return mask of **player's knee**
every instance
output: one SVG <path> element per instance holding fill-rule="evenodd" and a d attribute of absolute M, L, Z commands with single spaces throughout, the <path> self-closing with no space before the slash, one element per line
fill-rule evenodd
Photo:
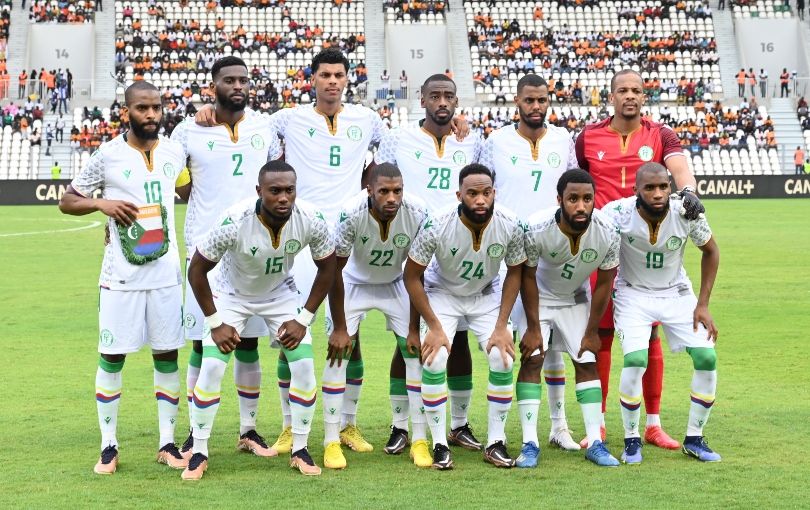
<path fill-rule="evenodd" d="M 209 379 L 221 380 L 224 376 L 225 371 L 227 367 L 227 363 L 224 361 L 216 357 L 204 357 L 201 366 L 200 377 L 206 376 Z"/>
<path fill-rule="evenodd" d="M 517 378 L 518 382 L 529 382 L 539 384 L 541 381 L 541 372 L 543 365 L 543 358 L 540 354 L 536 354 L 521 362 L 521 363 Z"/>
<path fill-rule="evenodd" d="M 200 355 L 204 354 L 203 353 L 203 345 L 202 340 L 192 340 L 192 348 L 194 352 Z"/>
<path fill-rule="evenodd" d="M 424 369 L 430 372 L 435 373 L 445 372 L 447 369 L 447 364 L 449 355 L 447 350 L 445 347 L 441 347 L 435 355 L 431 362 L 424 365 Z"/>
<path fill-rule="evenodd" d="M 497 372 L 511 372 L 513 367 L 513 359 L 510 355 L 502 356 L 501 350 L 497 347 L 493 347 L 488 354 L 488 361 L 490 370 Z"/>
<path fill-rule="evenodd" d="M 598 370 L 595 362 L 581 363 L 575 363 L 574 364 L 576 381 L 577 383 L 595 380 L 598 380 L 599 378 Z"/>
<path fill-rule="evenodd" d="M 693 362 L 693 366 L 695 370 L 710 371 L 716 370 L 717 356 L 715 348 L 693 348 L 688 350 Z"/>
<path fill-rule="evenodd" d="M 258 338 L 253 337 L 249 338 L 240 338 L 240 341 L 237 345 L 235 351 L 235 356 L 239 359 L 238 355 L 239 351 L 254 351 L 258 349 Z"/>
<path fill-rule="evenodd" d="M 291 379 L 291 385 L 303 389 L 314 388 L 316 384 L 314 366 L 314 359 L 306 357 L 290 363 Z"/>
<path fill-rule="evenodd" d="M 258 362 L 259 358 L 259 350 L 255 347 L 251 349 L 249 348 L 240 348 L 241 342 L 234 352 L 234 356 L 236 360 L 242 363 L 253 363 Z"/>
<path fill-rule="evenodd" d="M 101 353 L 100 355 L 101 359 L 109 363 L 121 364 L 125 361 L 126 355 L 124 354 L 107 354 Z"/>
<path fill-rule="evenodd" d="M 178 358 L 178 350 L 157 350 L 153 349 L 152 351 L 153 361 L 161 361 L 176 362 Z"/>
<path fill-rule="evenodd" d="M 547 372 L 556 371 L 561 371 L 565 369 L 564 359 L 561 352 L 556 351 L 552 351 L 550 350 L 546 352 L 545 357 L 543 361 L 543 370 Z"/>
<path fill-rule="evenodd" d="M 648 353 L 646 349 L 639 350 L 629 353 L 624 356 L 624 368 L 646 368 L 648 361 Z"/>

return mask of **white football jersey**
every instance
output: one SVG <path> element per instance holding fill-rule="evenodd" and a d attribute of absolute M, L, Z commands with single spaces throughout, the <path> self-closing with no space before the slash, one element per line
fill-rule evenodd
<path fill-rule="evenodd" d="M 317 204 L 330 222 L 335 221 L 342 203 L 354 195 L 361 187 L 361 178 L 369 145 L 380 142 L 385 132 L 386 128 L 379 115 L 369 108 L 345 103 L 332 120 L 318 111 L 314 104 L 278 111 L 270 117 L 274 128 L 285 141 L 285 161 L 294 167 L 298 175 L 297 184 L 297 195 L 310 203 Z"/>
<path fill-rule="evenodd" d="M 168 211 L 166 220 L 169 234 L 169 251 L 158 259 L 142 265 L 135 265 L 128 262 L 123 254 L 116 221 L 108 217 L 110 242 L 105 248 L 99 286 L 113 290 L 149 290 L 181 284 L 181 278 L 178 245 L 175 231 L 174 214 L 174 195 L 175 183 L 185 164 L 185 156 L 181 146 L 169 139 L 161 136 L 151 151 L 149 160 L 144 152 L 130 145 L 124 133 L 103 144 L 91 156 L 87 164 L 71 182 L 71 187 L 82 196 L 89 197 L 97 190 L 102 189 L 102 198 L 110 200 L 124 200 L 132 203 L 140 208 L 150 204 L 161 204 Z"/>
<path fill-rule="evenodd" d="M 541 303 L 552 306 L 569 305 L 587 302 L 590 290 L 589 277 L 597 269 L 607 270 L 615 268 L 619 263 L 619 253 L 620 239 L 611 219 L 598 210 L 593 211 L 591 222 L 585 232 L 579 235 L 576 241 L 563 232 L 559 226 L 561 212 L 560 208 L 549 208 L 532 215 L 525 227 L 524 239 L 528 266 L 537 266 L 537 281 Z"/>
<path fill-rule="evenodd" d="M 471 133 L 460 143 L 452 133 L 440 140 L 421 127 L 416 126 L 391 130 L 383 139 L 375 156 L 375 162 L 379 164 L 385 162 L 396 164 L 402 173 L 406 192 L 423 200 L 432 214 L 441 211 L 453 204 L 457 204 L 458 174 L 465 165 L 478 161 L 483 143 L 479 135 Z"/>
<path fill-rule="evenodd" d="M 172 131 L 172 139 L 180 143 L 188 156 L 192 187 L 185 220 L 184 233 L 188 252 L 192 253 L 198 241 L 212 227 L 219 216 L 230 206 L 248 198 L 255 197 L 259 170 L 267 161 L 281 157 L 280 143 L 266 116 L 246 108 L 244 115 L 235 125 L 233 130 L 226 124 L 207 127 L 198 125 L 193 118 L 187 118 Z"/>
<path fill-rule="evenodd" d="M 219 218 L 215 227 L 211 229 L 197 245 L 197 251 L 208 260 L 218 263 L 212 278 L 214 291 L 234 296 L 255 299 L 265 298 L 281 285 L 287 285 L 292 290 L 296 290 L 290 274 L 295 257 L 305 246 L 309 246 L 314 260 L 323 259 L 334 252 L 334 244 L 327 223 L 322 214 L 302 201 L 296 200 L 290 217 L 283 227 L 279 236 L 275 237 L 272 231 L 260 218 L 261 200 L 251 198 L 234 205 Z M 305 294 L 311 289 L 301 289 Z"/>
<path fill-rule="evenodd" d="M 645 292 L 653 292 L 662 296 L 675 296 L 691 290 L 691 284 L 683 267 L 683 256 L 687 237 L 697 246 L 703 246 L 712 238 L 712 232 L 705 217 L 695 220 L 686 220 L 681 214 L 682 204 L 680 200 L 670 199 L 669 212 L 654 230 L 640 215 L 636 207 L 636 196 L 607 203 L 602 210 L 612 219 L 621 236 L 620 265 L 615 289 L 633 289 Z"/>
<path fill-rule="evenodd" d="M 366 191 L 362 191 L 344 205 L 335 228 L 336 254 L 340 257 L 350 257 L 343 271 L 344 282 L 356 284 L 378 284 L 394 282 L 402 277 L 403 264 L 413 240 L 427 217 L 427 211 L 422 202 L 409 196 L 403 196 L 402 204 L 395 218 L 385 226 L 372 215 L 370 199 Z"/>
<path fill-rule="evenodd" d="M 505 126 L 492 132 L 484 144 L 479 162 L 490 169 L 495 173 L 495 186 L 498 201 L 506 205 L 517 214 L 520 219 L 525 220 L 538 210 L 556 206 L 557 193 L 556 188 L 559 178 L 566 170 L 578 167 L 574 142 L 568 130 L 548 124 L 545 135 L 534 144 L 517 131 L 518 124 Z"/>
<path fill-rule="evenodd" d="M 469 296 L 492 293 L 500 290 L 499 271 L 502 260 L 509 266 L 521 264 L 526 260 L 523 237 L 523 228 L 513 213 L 496 205 L 492 217 L 479 236 L 462 220 L 460 208 L 455 208 L 425 222 L 411 247 L 409 256 L 414 262 L 428 267 L 425 273 L 425 288 L 457 296 Z"/>

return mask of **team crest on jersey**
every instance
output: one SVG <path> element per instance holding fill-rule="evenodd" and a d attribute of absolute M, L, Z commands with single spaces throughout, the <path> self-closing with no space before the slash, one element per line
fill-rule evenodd
<path fill-rule="evenodd" d="M 285 253 L 294 254 L 298 252 L 301 248 L 301 244 L 298 240 L 292 239 L 285 242 Z"/>
<path fill-rule="evenodd" d="M 394 246 L 399 248 L 403 248 L 407 247 L 410 242 L 409 236 L 403 233 L 401 233 L 394 236 L 393 241 Z"/>
<path fill-rule="evenodd" d="M 654 155 L 654 152 L 652 148 L 646 145 L 644 145 L 638 150 L 638 154 L 639 158 L 643 161 L 648 162 L 652 160 Z"/>
<path fill-rule="evenodd" d="M 553 168 L 557 168 L 561 165 L 561 160 L 560 155 L 555 152 L 553 152 L 548 155 L 547 161 L 549 165 Z"/>
<path fill-rule="evenodd" d="M 499 258 L 503 255 L 504 251 L 504 246 L 498 243 L 493 243 L 488 247 L 487 251 L 487 255 L 492 258 Z"/>
<path fill-rule="evenodd" d="M 355 125 L 353 125 L 346 129 L 348 130 L 346 132 L 348 138 L 353 141 L 360 141 L 362 137 L 362 132 L 361 128 Z"/>
<path fill-rule="evenodd" d="M 667 249 L 674 251 L 680 248 L 683 243 L 682 239 L 676 236 L 672 236 L 667 240 L 666 245 Z"/>
<path fill-rule="evenodd" d="M 251 138 L 250 142 L 252 147 L 257 150 L 260 150 L 264 148 L 265 144 L 264 140 L 262 136 L 258 134 L 254 134 Z"/>
<path fill-rule="evenodd" d="M 168 162 L 164 164 L 163 169 L 162 169 L 165 176 L 170 179 L 174 178 L 176 175 L 176 171 L 174 167 L 171 163 Z"/>
<path fill-rule="evenodd" d="M 452 158 L 453 162 L 459 165 L 463 165 L 466 164 L 467 160 L 466 155 L 463 151 L 459 150 L 455 151 Z"/>
<path fill-rule="evenodd" d="M 185 328 L 187 329 L 191 329 L 195 327 L 196 323 L 196 319 L 193 314 L 189 313 L 186 313 L 184 317 L 183 323 Z"/>
<path fill-rule="evenodd" d="M 590 263 L 596 260 L 598 256 L 597 251 L 589 248 L 583 251 L 581 255 L 581 260 L 586 263 Z"/>
<path fill-rule="evenodd" d="M 100 344 L 107 347 L 113 344 L 114 340 L 114 335 L 107 329 L 103 329 L 100 333 Z"/>
<path fill-rule="evenodd" d="M 602 161 L 606 153 L 604 152 L 606 151 L 598 151 L 597 154 L 599 160 Z"/>

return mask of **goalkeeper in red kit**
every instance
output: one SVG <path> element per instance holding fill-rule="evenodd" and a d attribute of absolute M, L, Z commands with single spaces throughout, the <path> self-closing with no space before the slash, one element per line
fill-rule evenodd
<path fill-rule="evenodd" d="M 674 180 L 676 189 L 683 202 L 685 214 L 688 219 L 695 219 L 705 210 L 695 193 L 696 181 L 689 169 L 677 135 L 670 127 L 641 117 L 645 98 L 642 78 L 638 72 L 628 69 L 617 72 L 612 79 L 610 100 L 615 110 L 614 115 L 606 120 L 586 126 L 576 139 L 576 153 L 579 165 L 591 174 L 596 185 L 595 207 L 600 208 L 611 201 L 634 195 L 635 171 L 646 162 L 656 162 L 664 165 Z M 657 325 L 652 325 L 647 369 L 643 377 L 643 393 L 647 418 L 645 442 L 668 449 L 677 449 L 681 446 L 662 429 L 659 414 L 663 380 L 663 355 Z M 614 335 L 612 302 L 599 325 L 601 348 L 597 355 L 597 363 L 603 396 L 602 409 L 604 414 L 611 362 L 610 354 Z M 601 438 L 605 439 L 604 418 Z M 651 230 L 650 235 L 654 236 L 658 233 Z"/>

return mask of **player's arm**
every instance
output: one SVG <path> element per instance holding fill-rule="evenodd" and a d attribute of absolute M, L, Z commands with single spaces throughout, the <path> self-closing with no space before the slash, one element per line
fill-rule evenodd
<path fill-rule="evenodd" d="M 672 176 L 684 206 L 684 216 L 690 220 L 696 220 L 700 214 L 705 213 L 705 208 L 696 194 L 696 179 L 689 169 L 687 160 L 681 151 L 680 141 L 674 131 L 668 128 L 661 129 L 662 144 L 664 149 L 664 165 Z"/>
<path fill-rule="evenodd" d="M 539 293 L 536 278 L 537 265 L 524 264 L 522 272 L 520 291 L 521 298 L 527 323 L 527 329 L 522 338 L 520 343 L 521 357 L 522 362 L 529 359 L 535 350 L 539 350 L 542 355 L 543 346 L 539 318 Z"/>
<path fill-rule="evenodd" d="M 234 350 L 240 341 L 238 333 L 233 327 L 222 322 L 217 312 L 207 275 L 216 266 L 216 262 L 209 260 L 198 251 L 195 251 L 188 269 L 188 280 L 195 298 L 199 304 L 205 318 L 205 324 L 210 330 L 212 339 L 222 353 L 227 354 Z"/>
<path fill-rule="evenodd" d="M 487 344 L 486 349 L 488 354 L 493 347 L 498 347 L 502 357 L 504 364 L 508 366 L 507 355 L 515 359 L 515 352 L 513 339 L 508 329 L 508 322 L 511 311 L 516 301 L 517 296 L 522 284 L 522 270 L 523 264 L 521 260 L 519 264 L 507 266 L 507 272 L 503 282 L 501 299 L 499 312 L 494 329 Z"/>
<path fill-rule="evenodd" d="M 586 131 L 582 130 L 577 137 L 575 141 L 575 149 L 576 161 L 580 168 L 586 171 L 590 172 L 589 164 L 585 155 L 585 135 Z"/>
<path fill-rule="evenodd" d="M 718 331 L 713 319 L 709 311 L 709 306 L 710 296 L 715 282 L 720 260 L 719 247 L 712 236 L 706 243 L 698 247 L 702 251 L 701 266 L 701 285 L 697 305 L 694 312 L 693 319 L 693 328 L 696 332 L 698 323 L 704 324 L 708 331 L 708 338 L 717 340 L 718 335 Z"/>
<path fill-rule="evenodd" d="M 345 309 L 344 305 L 345 295 L 342 272 L 348 261 L 348 257 L 336 256 L 336 270 L 333 284 L 328 294 L 329 304 L 333 326 L 333 330 L 329 337 L 328 342 L 327 360 L 332 367 L 336 360 L 339 367 L 341 366 L 343 359 L 349 355 L 352 349 L 351 339 L 347 331 L 347 327 L 345 317 Z"/>
<path fill-rule="evenodd" d="M 122 225 L 129 226 L 135 221 L 138 213 L 138 207 L 128 201 L 118 200 L 97 199 L 83 196 L 70 186 L 68 190 L 64 193 L 59 203 L 59 208 L 62 213 L 66 214 L 79 216 L 88 214 L 99 211 L 115 220 Z"/>
<path fill-rule="evenodd" d="M 282 323 L 278 331 L 278 340 L 286 349 L 293 350 L 298 347 L 314 317 L 317 309 L 327 296 L 328 292 L 334 281 L 337 266 L 334 251 L 322 259 L 314 259 L 317 271 L 310 293 L 303 307 L 295 318 Z"/>
<path fill-rule="evenodd" d="M 601 340 L 599 339 L 598 332 L 599 323 L 606 310 L 615 277 L 617 271 L 616 267 L 606 270 L 598 269 L 596 283 L 593 290 L 588 322 L 586 328 L 578 355 L 580 358 L 586 350 L 596 355 L 601 347 Z"/>

